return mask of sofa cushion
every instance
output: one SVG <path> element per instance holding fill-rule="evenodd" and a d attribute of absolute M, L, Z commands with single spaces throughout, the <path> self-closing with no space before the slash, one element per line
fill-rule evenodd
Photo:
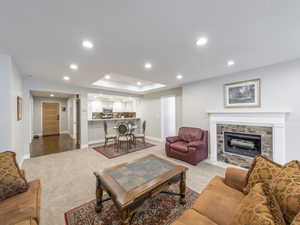
<path fill-rule="evenodd" d="M 13 152 L 3 152 L 1 153 L 0 154 L 0 200 L 3 200 L 15 195 L 19 193 L 25 192 L 28 188 L 28 186 L 27 182 L 21 173 L 19 168 L 16 162 L 16 154 Z"/>
<path fill-rule="evenodd" d="M 258 183 L 252 188 L 247 196 L 242 200 L 240 205 L 237 209 L 236 214 L 231 224 L 232 225 L 250 225 L 248 224 L 255 225 L 285 225 L 285 222 L 276 198 L 271 194 L 269 185 L 265 183 Z"/>
<path fill-rule="evenodd" d="M 224 184 L 224 179 L 218 176 L 213 178 L 207 186 L 200 195 L 192 207 L 195 210 L 201 214 L 207 217 L 214 222 L 219 225 L 229 225 L 235 213 L 236 208 L 237 208 L 241 201 L 245 197 L 243 193 L 232 188 Z"/>
<path fill-rule="evenodd" d="M 251 188 L 254 187 L 255 184 L 260 183 L 264 183 L 271 184 L 272 179 L 279 173 L 282 167 L 278 164 L 262 156 L 256 156 L 254 159 L 250 169 L 248 172 L 247 177 L 247 184 L 245 188 L 243 190 L 245 194 L 249 193 Z"/>
<path fill-rule="evenodd" d="M 292 222 L 294 218 L 300 210 L 300 163 L 297 161 L 291 161 L 284 166 L 278 175 L 274 178 L 271 186 L 273 193 L 277 199 L 286 220 L 290 223 Z"/>
<path fill-rule="evenodd" d="M 300 211 L 294 218 L 291 224 L 292 225 L 300 225 Z"/>
<path fill-rule="evenodd" d="M 40 205 L 40 184 L 39 180 L 34 180 L 36 181 L 31 181 L 28 183 L 29 187 L 27 191 L 23 193 L 18 194 L 2 201 L 0 201 L 0 216 L 1 220 L 0 221 L 4 224 L 15 224 L 15 223 L 26 219 L 31 217 L 37 219 L 38 221 L 39 217 Z"/>
<path fill-rule="evenodd" d="M 178 142 L 173 143 L 170 145 L 172 149 L 173 148 L 175 150 L 182 152 L 188 152 L 188 144 L 186 142 L 182 141 L 178 141 Z"/>
<path fill-rule="evenodd" d="M 174 222 L 170 225 L 218 225 L 212 221 L 205 216 L 204 216 L 200 214 L 194 210 L 192 209 L 188 209 Z"/>

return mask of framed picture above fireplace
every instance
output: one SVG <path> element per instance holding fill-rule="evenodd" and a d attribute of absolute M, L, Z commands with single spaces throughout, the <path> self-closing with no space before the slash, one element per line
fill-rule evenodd
<path fill-rule="evenodd" d="M 226 108 L 230 108 L 251 107 L 260 107 L 261 98 L 260 83 L 260 79 L 256 79 L 254 80 L 242 81 L 238 82 L 230 83 L 224 85 L 224 107 Z"/>

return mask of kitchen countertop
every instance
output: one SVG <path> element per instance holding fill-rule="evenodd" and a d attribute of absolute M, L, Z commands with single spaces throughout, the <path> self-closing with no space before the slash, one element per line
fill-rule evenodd
<path fill-rule="evenodd" d="M 111 118 L 109 119 L 90 119 L 87 121 L 91 122 L 90 121 L 92 122 L 93 121 L 109 121 L 124 120 L 138 120 L 141 118 Z"/>

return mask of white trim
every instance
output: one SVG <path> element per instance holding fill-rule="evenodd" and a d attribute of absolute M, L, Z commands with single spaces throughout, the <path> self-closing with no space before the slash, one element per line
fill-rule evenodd
<path fill-rule="evenodd" d="M 30 154 L 25 154 L 21 160 L 20 166 L 22 167 L 24 160 L 29 159 L 30 158 Z"/>
<path fill-rule="evenodd" d="M 159 142 L 163 142 L 163 139 L 161 138 L 154 137 L 150 136 L 146 136 L 146 139 Z"/>
<path fill-rule="evenodd" d="M 213 162 L 217 162 L 217 124 L 227 124 L 240 125 L 259 126 L 263 126 L 272 127 L 273 131 L 273 160 L 278 163 L 282 164 L 286 163 L 285 127 L 286 119 L 287 112 L 259 112 L 259 113 L 248 111 L 250 112 L 228 112 L 224 113 L 224 112 L 209 113 L 210 139 L 210 155 L 209 159 Z"/>
<path fill-rule="evenodd" d="M 69 131 L 67 130 L 63 131 L 60 131 L 60 134 L 69 134 L 71 136 Z"/>
<path fill-rule="evenodd" d="M 98 139 L 100 140 L 90 141 L 89 140 L 88 145 L 96 144 L 100 143 L 98 144 L 103 143 L 106 141 L 103 139 Z"/>
<path fill-rule="evenodd" d="M 81 149 L 88 148 L 88 145 L 83 145 L 79 148 Z"/>

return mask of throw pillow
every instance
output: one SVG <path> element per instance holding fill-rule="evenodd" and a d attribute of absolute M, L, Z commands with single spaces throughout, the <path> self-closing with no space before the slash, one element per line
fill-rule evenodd
<path fill-rule="evenodd" d="M 263 156 L 260 155 L 255 157 L 252 163 L 251 167 L 248 172 L 247 177 L 246 187 L 243 190 L 244 193 L 247 194 L 249 193 L 251 188 L 254 187 L 255 184 L 260 183 L 265 183 L 270 184 L 272 180 L 280 171 L 282 167 L 278 164 Z"/>
<path fill-rule="evenodd" d="M 291 161 L 285 165 L 277 176 L 273 179 L 271 187 L 273 193 L 277 199 L 286 220 L 291 223 L 296 215 L 300 212 L 300 163 L 297 161 Z"/>
<path fill-rule="evenodd" d="M 3 200 L 7 198 L 22 192 L 24 192 L 28 189 L 28 185 L 26 180 L 25 179 L 22 175 L 20 170 L 16 162 L 16 156 L 14 152 L 4 152 L 0 153 L 0 200 Z"/>
<path fill-rule="evenodd" d="M 283 218 L 280 208 L 276 199 L 271 193 L 268 184 L 264 183 L 258 183 L 250 190 L 249 194 L 244 197 L 241 202 L 234 217 L 233 222 L 231 222 L 231 225 L 250 225 L 248 224 L 255 225 L 284 225 L 286 224 Z"/>
<path fill-rule="evenodd" d="M 300 211 L 295 217 L 292 222 L 291 225 L 300 225 Z"/>

